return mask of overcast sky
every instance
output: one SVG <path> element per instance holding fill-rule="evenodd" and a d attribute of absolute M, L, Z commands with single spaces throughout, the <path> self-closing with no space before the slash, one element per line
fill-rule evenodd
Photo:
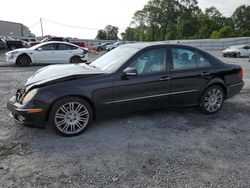
<path fill-rule="evenodd" d="M 130 24 L 133 15 L 136 10 L 142 9 L 144 5 L 149 1 L 147 0 L 70 0 L 72 1 L 66 0 L 1 0 L 0 20 L 19 22 L 29 27 L 36 36 L 41 36 L 40 24 L 35 24 L 43 17 L 44 35 L 66 36 L 90 39 L 95 38 L 98 29 L 102 29 L 108 24 L 114 25 L 119 27 L 121 33 Z M 250 5 L 250 0 L 198 0 L 199 6 L 203 9 L 212 6 L 216 7 L 226 16 L 231 16 L 234 10 L 239 6 L 243 4 Z M 50 21 L 67 24 L 65 25 L 79 26 L 79 28 L 71 28 L 66 26 L 62 26 L 55 23 L 51 23 Z"/>

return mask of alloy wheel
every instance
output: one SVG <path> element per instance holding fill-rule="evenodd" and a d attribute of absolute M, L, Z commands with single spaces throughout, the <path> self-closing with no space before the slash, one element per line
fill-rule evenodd
<path fill-rule="evenodd" d="M 221 90 L 217 88 L 211 88 L 213 89 L 209 90 L 205 96 L 204 101 L 204 106 L 207 112 L 212 113 L 217 111 L 221 106 L 223 102 L 223 94 Z"/>
<path fill-rule="evenodd" d="M 87 108 L 82 104 L 78 102 L 70 102 L 61 106 L 56 112 L 54 119 L 55 124 L 58 130 L 59 130 L 64 133 L 69 135 L 71 134 L 75 134 L 81 131 L 85 128 L 88 123 L 89 119 L 89 112 Z"/>

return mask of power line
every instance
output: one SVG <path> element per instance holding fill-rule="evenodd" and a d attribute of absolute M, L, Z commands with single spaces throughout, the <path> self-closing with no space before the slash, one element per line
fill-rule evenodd
<path fill-rule="evenodd" d="M 30 29 L 34 27 L 39 24 L 40 24 L 40 20 L 36 22 L 36 23 L 29 27 Z"/>
<path fill-rule="evenodd" d="M 43 19 L 43 20 L 51 23 L 63 26 L 68 27 L 79 29 L 88 30 L 93 30 L 97 31 L 100 29 L 98 28 L 92 28 L 79 26 L 67 24 L 62 23 L 54 21 L 44 18 Z"/>

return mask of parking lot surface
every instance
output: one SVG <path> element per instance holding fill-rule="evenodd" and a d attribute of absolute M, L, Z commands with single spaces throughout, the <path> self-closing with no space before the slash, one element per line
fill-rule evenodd
<path fill-rule="evenodd" d="M 0 54 L 0 187 L 122 187 L 226 187 L 250 187 L 250 181 L 250 64 L 247 58 L 223 58 L 223 60 L 241 65 L 244 69 L 244 76 L 245 86 L 240 94 L 226 101 L 221 111 L 212 115 L 201 114 L 196 108 L 171 108 L 160 110 L 150 111 L 103 119 L 93 123 L 85 133 L 77 137 L 67 138 L 56 135 L 50 128 L 42 129 L 28 127 L 17 124 L 9 117 L 6 108 L 6 104 L 17 88 L 23 85 L 28 77 L 42 66 L 32 66 L 24 68 L 12 66 L 2 61 L 5 57 Z M 217 57 L 222 58 L 220 52 L 212 51 Z"/>

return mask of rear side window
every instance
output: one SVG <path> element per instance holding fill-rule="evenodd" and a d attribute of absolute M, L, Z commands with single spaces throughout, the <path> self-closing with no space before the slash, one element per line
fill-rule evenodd
<path fill-rule="evenodd" d="M 78 47 L 72 45 L 68 45 L 70 50 L 74 50 L 78 48 Z"/>
<path fill-rule="evenodd" d="M 196 56 L 195 52 L 190 50 L 178 48 L 174 48 L 170 51 L 172 51 L 173 64 L 173 68 L 176 69 L 180 69 L 195 68 L 196 66 Z"/>
<path fill-rule="evenodd" d="M 207 60 L 207 58 L 202 55 L 198 53 L 197 54 L 197 67 L 204 67 L 211 66 L 210 62 Z"/>
<path fill-rule="evenodd" d="M 203 55 L 197 52 L 187 49 L 177 48 L 173 48 L 172 51 L 173 65 L 173 69 L 185 69 L 201 67 L 206 67 L 211 66 L 211 65 L 207 58 Z"/>
<path fill-rule="evenodd" d="M 78 48 L 76 47 L 71 45 L 65 44 L 58 44 L 58 46 L 57 50 L 73 50 Z"/>

